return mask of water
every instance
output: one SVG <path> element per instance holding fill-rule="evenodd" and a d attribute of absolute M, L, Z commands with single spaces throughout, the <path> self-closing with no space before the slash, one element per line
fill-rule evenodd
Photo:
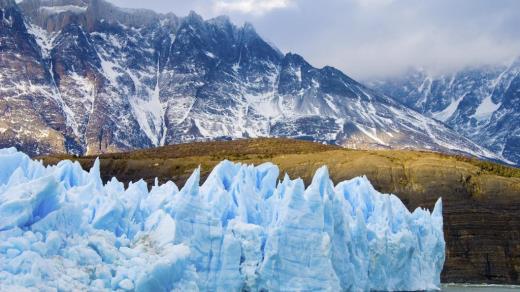
<path fill-rule="evenodd" d="M 520 291 L 520 286 L 508 285 L 480 285 L 460 284 L 444 284 L 441 291 L 452 292 L 467 292 L 471 291 L 480 292 L 507 292 Z"/>

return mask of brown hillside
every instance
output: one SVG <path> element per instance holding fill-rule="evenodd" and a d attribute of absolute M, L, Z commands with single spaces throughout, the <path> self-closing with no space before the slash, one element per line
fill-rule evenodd
<path fill-rule="evenodd" d="M 432 208 L 438 197 L 443 197 L 444 209 L 445 235 L 447 244 L 447 256 L 443 276 L 443 282 L 520 283 L 520 170 L 482 161 L 427 152 L 401 151 L 390 150 L 372 151 L 351 150 L 308 142 L 283 139 L 256 139 L 225 142 L 213 142 L 176 145 L 127 153 L 101 155 L 101 170 L 104 181 L 114 176 L 125 183 L 142 178 L 151 184 L 156 176 L 162 182 L 172 180 L 181 186 L 195 168 L 200 165 L 203 177 L 207 176 L 213 167 L 223 159 L 256 164 L 269 161 L 279 165 L 282 175 L 285 171 L 292 177 L 302 177 L 308 184 L 316 168 L 327 164 L 333 181 L 337 182 L 365 174 L 379 191 L 398 195 L 412 211 L 417 206 Z M 94 156 L 76 159 L 87 169 L 93 164 Z M 55 157 L 42 157 L 45 163 L 54 164 L 59 160 L 72 157 L 59 156 Z"/>

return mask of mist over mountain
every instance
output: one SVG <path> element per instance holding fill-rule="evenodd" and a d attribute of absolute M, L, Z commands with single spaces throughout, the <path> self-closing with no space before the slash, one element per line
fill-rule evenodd
<path fill-rule="evenodd" d="M 422 113 L 445 123 L 454 130 L 513 162 L 520 163 L 520 57 L 508 65 L 482 66 L 475 66 L 449 74 L 439 75 L 432 74 L 425 70 L 412 70 L 406 74 L 386 79 L 368 81 L 373 88 L 395 98 L 404 104 Z"/>

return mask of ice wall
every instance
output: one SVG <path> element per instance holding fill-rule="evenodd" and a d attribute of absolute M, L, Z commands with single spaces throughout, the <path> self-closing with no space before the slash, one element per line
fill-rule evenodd
<path fill-rule="evenodd" d="M 443 233 L 442 204 L 440 198 L 432 212 L 418 208 L 411 214 L 397 197 L 378 193 L 366 178 L 361 177 L 333 186 L 325 166 L 317 171 L 311 183 L 306 189 L 301 179 L 292 180 L 287 176 L 278 183 L 279 169 L 270 163 L 255 167 L 223 161 L 217 166 L 203 185 L 199 183 L 200 172 L 196 170 L 181 190 L 172 182 L 154 186 L 150 192 L 142 180 L 126 188 L 114 178 L 104 186 L 100 178 L 98 161 L 88 173 L 77 163 L 62 161 L 58 165 L 46 167 L 14 149 L 2 149 L 0 153 L 0 290 L 69 290 L 204 291 L 238 291 L 242 290 L 303 291 L 429 290 L 439 288 L 445 248 Z"/>

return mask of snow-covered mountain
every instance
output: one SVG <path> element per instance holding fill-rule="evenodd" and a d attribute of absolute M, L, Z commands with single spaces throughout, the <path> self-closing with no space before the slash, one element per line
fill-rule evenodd
<path fill-rule="evenodd" d="M 510 64 L 469 68 L 451 74 L 439 75 L 433 75 L 424 70 L 412 70 L 404 75 L 383 80 L 373 81 L 368 83 L 373 88 L 391 96 L 418 111 L 445 123 L 459 133 L 515 163 L 520 165 L 520 57 Z"/>
<path fill-rule="evenodd" d="M 270 136 L 281 136 L 313 140 L 360 148 L 394 148 L 425 149 L 455 153 L 462 153 L 495 159 L 501 158 L 452 131 L 440 123 L 364 86 L 332 67 L 314 68 L 300 56 L 292 53 L 284 54 L 263 40 L 249 23 L 238 28 L 225 17 L 204 20 L 194 12 L 183 18 L 170 14 L 159 14 L 146 10 L 121 9 L 101 0 L 25 0 L 17 4 L 12 0 L 0 0 L 0 146 L 15 146 L 33 155 L 54 152 L 89 154 L 148 147 L 199 140 Z"/>

